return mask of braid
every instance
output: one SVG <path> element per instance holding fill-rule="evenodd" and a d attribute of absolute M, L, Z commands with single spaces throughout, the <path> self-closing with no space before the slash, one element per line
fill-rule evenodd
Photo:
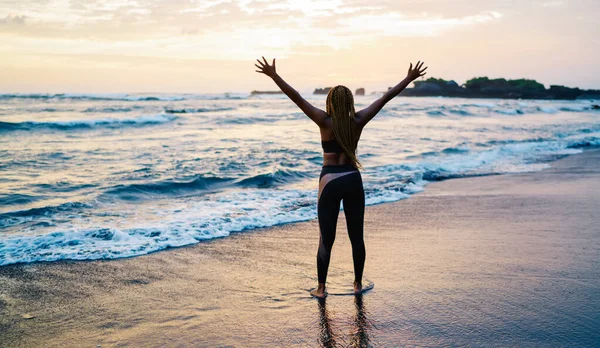
<path fill-rule="evenodd" d="M 355 121 L 355 110 L 352 92 L 347 88 L 343 86 L 336 86 L 329 91 L 327 98 L 327 102 L 326 109 L 327 113 L 332 119 L 334 135 L 347 156 L 349 157 L 351 164 L 358 168 L 362 167 L 356 155 L 356 151 L 359 136 Z"/>

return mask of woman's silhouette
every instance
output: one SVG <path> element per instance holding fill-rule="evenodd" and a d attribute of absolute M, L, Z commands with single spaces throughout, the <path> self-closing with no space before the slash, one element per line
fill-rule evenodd
<path fill-rule="evenodd" d="M 272 78 L 279 87 L 305 114 L 319 126 L 324 154 L 324 161 L 319 181 L 318 206 L 318 216 L 320 231 L 320 239 L 317 257 L 318 279 L 318 288 L 310 292 L 314 296 L 323 299 L 326 295 L 325 286 L 331 251 L 335 239 L 337 220 L 342 200 L 347 223 L 347 227 L 352 247 L 355 277 L 354 292 L 358 294 L 362 291 L 362 276 L 365 259 L 365 250 L 363 236 L 365 197 L 359 169 L 361 165 L 356 155 L 356 150 L 363 128 L 386 104 L 406 88 L 412 81 L 425 74 L 423 63 L 419 62 L 414 67 L 410 64 L 407 77 L 366 108 L 355 113 L 353 95 L 346 86 L 334 86 L 328 93 L 326 103 L 326 112 L 313 106 L 276 73 L 275 58 L 270 66 L 264 56 L 262 61 L 257 59 L 256 72 L 262 73 Z"/>

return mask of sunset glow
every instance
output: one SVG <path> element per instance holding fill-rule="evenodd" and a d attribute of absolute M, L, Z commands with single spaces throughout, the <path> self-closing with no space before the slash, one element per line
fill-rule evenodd
<path fill-rule="evenodd" d="M 253 59 L 262 56 L 278 58 L 278 71 L 303 92 L 322 85 L 347 84 L 353 88 L 363 86 L 370 90 L 380 90 L 401 80 L 409 61 L 425 60 L 430 67 L 430 76 L 454 79 L 461 83 L 474 76 L 481 76 L 536 79 L 545 84 L 561 84 L 586 88 L 600 88 L 600 68 L 597 63 L 599 42 L 597 20 L 600 15 L 600 6 L 593 1 L 534 1 L 528 2 L 480 1 L 476 3 L 465 1 L 371 1 L 351 0 L 309 1 L 290 0 L 188 1 L 144 0 L 77 1 L 57 0 L 37 1 L 0 1 L 0 65 L 3 69 L 0 92 L 221 92 L 271 88 L 271 82 L 253 73 Z"/>

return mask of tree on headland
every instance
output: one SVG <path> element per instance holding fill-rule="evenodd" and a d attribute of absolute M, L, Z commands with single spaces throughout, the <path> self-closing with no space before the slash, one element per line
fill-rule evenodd
<path fill-rule="evenodd" d="M 526 79 L 507 80 L 503 78 L 494 79 L 490 79 L 487 77 L 477 77 L 467 81 L 465 84 L 465 88 L 472 91 L 483 91 L 493 89 L 525 89 L 535 91 L 544 91 L 545 89 L 544 85 L 534 80 Z"/>
<path fill-rule="evenodd" d="M 557 85 L 551 85 L 549 89 L 549 92 L 554 96 L 559 96 L 565 99 L 574 99 L 583 94 L 582 92 L 583 91 L 578 88 L 571 88 L 563 86 Z"/>
<path fill-rule="evenodd" d="M 547 90 L 544 85 L 534 80 L 525 78 L 509 80 L 502 78 L 491 79 L 487 77 L 476 77 L 467 81 L 464 85 L 460 86 L 453 81 L 449 81 L 444 79 L 432 77 L 426 80 L 418 81 L 414 82 L 415 87 L 404 91 L 402 95 L 409 96 L 436 96 L 486 98 L 517 98 L 540 99 L 575 99 L 579 98 L 590 99 L 600 99 L 600 91 L 596 90 L 585 90 L 556 85 L 552 85 Z"/>

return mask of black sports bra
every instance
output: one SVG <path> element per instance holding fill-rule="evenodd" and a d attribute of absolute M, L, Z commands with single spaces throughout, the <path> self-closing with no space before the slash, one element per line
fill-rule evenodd
<path fill-rule="evenodd" d="M 324 153 L 343 153 L 344 151 L 340 144 L 339 144 L 335 138 L 327 141 L 321 141 L 322 146 Z"/>

